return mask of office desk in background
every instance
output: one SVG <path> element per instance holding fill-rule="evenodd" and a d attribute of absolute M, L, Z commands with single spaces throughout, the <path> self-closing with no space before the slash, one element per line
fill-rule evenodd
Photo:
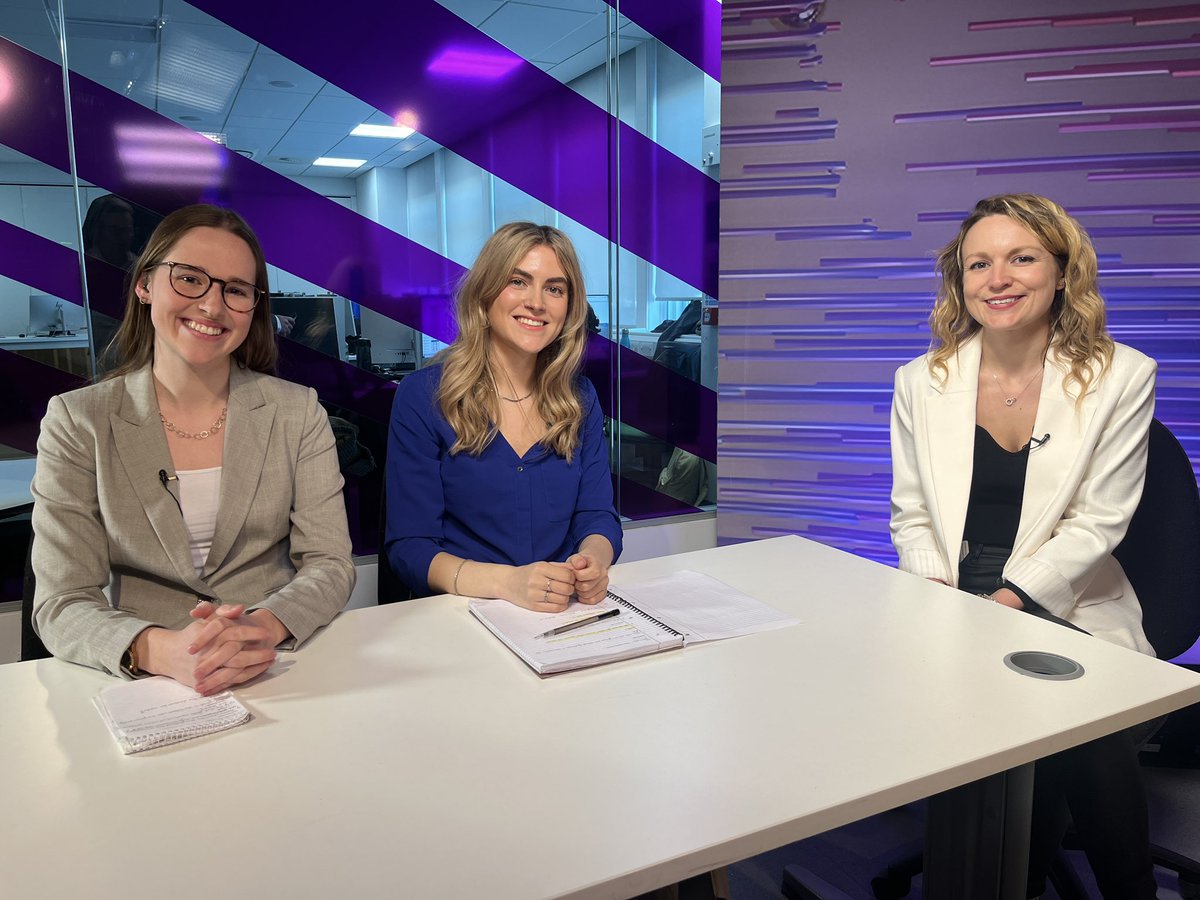
<path fill-rule="evenodd" d="M 0 349 L 15 352 L 41 363 L 87 378 L 91 376 L 88 351 L 89 345 L 88 333 L 84 332 L 66 335 L 50 336 L 0 337 Z"/>
<path fill-rule="evenodd" d="M 1198 675 L 794 536 L 621 565 L 612 570 L 616 585 L 687 568 L 709 573 L 803 620 L 798 626 L 540 680 L 471 617 L 462 597 L 438 597 L 346 613 L 298 653 L 282 655 L 273 675 L 237 692 L 256 720 L 224 734 L 133 757 L 122 757 L 90 704 L 110 678 L 54 659 L 0 667 L 0 788 L 7 812 L 0 825 L 4 885 L 13 896 L 191 898 L 219 896 L 585 898 L 626 897 L 992 774 L 1200 700 Z M 1061 652 L 1084 664 L 1085 677 L 1054 683 L 1018 675 L 1002 663 L 1009 651 L 1035 648 Z"/>

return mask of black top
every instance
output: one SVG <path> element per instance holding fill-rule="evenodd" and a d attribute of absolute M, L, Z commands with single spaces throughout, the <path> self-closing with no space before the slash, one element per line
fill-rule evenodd
<path fill-rule="evenodd" d="M 977 425 L 975 431 L 973 475 L 964 531 L 964 541 L 1011 548 L 1018 531 L 1030 444 L 1026 443 L 1019 451 L 1011 452 L 1001 447 L 984 427 Z"/>

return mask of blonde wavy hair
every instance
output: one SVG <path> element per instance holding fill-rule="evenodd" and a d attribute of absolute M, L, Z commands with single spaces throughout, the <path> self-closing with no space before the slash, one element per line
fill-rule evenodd
<path fill-rule="evenodd" d="M 1105 306 L 1097 286 L 1098 264 L 1095 250 L 1087 231 L 1057 203 L 1032 193 L 1000 194 L 980 200 L 961 225 L 956 237 L 939 252 L 935 269 L 942 279 L 929 321 L 933 337 L 929 367 L 943 383 L 948 374 L 947 361 L 981 327 L 968 311 L 963 293 L 962 245 L 969 230 L 986 216 L 1005 215 L 1032 233 L 1057 262 L 1065 284 L 1054 296 L 1050 313 L 1050 347 L 1070 363 L 1064 382 L 1064 389 L 1070 397 L 1072 384 L 1077 388 L 1076 405 L 1080 403 L 1089 386 L 1110 367 L 1115 345 L 1107 332 Z"/>
<path fill-rule="evenodd" d="M 488 239 L 476 260 L 456 289 L 455 305 L 458 333 L 452 345 L 444 352 L 437 401 L 443 415 L 457 437 L 449 453 L 465 452 L 478 456 L 494 438 L 500 413 L 489 353 L 489 310 L 506 286 L 519 263 L 534 247 L 547 246 L 554 252 L 567 280 L 567 313 L 560 335 L 539 353 L 535 364 L 536 415 L 549 426 L 540 443 L 570 461 L 577 447 L 584 412 L 575 386 L 586 343 L 587 302 L 580 263 L 570 239 L 559 229 L 527 222 L 516 222 L 503 225 Z"/>

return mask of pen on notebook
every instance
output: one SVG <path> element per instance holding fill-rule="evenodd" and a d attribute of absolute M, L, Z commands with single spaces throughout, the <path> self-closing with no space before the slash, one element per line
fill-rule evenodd
<path fill-rule="evenodd" d="M 576 620 L 558 627 L 549 630 L 541 634 L 536 637 L 543 638 L 561 634 L 592 623 L 616 616 L 620 613 L 620 608 L 608 610 Z"/>

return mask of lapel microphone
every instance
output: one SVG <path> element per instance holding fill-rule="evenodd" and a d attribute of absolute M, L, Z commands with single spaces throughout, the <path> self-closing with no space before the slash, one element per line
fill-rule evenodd
<path fill-rule="evenodd" d="M 1031 451 L 1038 449 L 1049 441 L 1051 436 L 1050 433 L 1045 433 L 1041 439 L 1031 435 L 1030 444 Z"/>
<path fill-rule="evenodd" d="M 178 481 L 178 476 L 168 474 L 164 468 L 158 471 L 158 478 L 163 487 L 174 502 L 182 516 L 182 508 L 179 500 L 170 488 L 169 483 L 172 481 Z"/>

